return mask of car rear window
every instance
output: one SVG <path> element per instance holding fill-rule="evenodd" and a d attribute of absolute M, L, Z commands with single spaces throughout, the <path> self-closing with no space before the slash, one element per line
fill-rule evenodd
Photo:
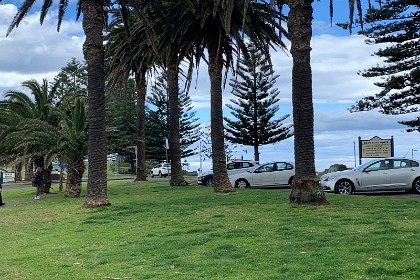
<path fill-rule="evenodd" d="M 415 161 L 410 161 L 411 165 L 411 167 L 419 167 L 419 163 Z"/>

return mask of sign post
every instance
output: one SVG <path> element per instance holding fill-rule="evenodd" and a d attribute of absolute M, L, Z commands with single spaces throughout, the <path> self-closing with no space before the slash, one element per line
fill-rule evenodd
<path fill-rule="evenodd" d="M 381 139 L 380 137 L 376 136 L 368 140 L 362 140 L 359 135 L 359 164 L 362 164 L 361 159 L 364 158 L 375 158 L 394 157 L 394 143 L 393 136 L 389 139 Z"/>
<path fill-rule="evenodd" d="M 166 158 L 166 163 L 170 163 L 168 161 L 168 155 L 169 145 L 168 138 L 165 138 L 165 144 Z"/>

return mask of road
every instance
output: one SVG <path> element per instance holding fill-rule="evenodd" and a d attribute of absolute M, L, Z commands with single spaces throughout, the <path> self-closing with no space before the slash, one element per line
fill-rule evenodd
<path fill-rule="evenodd" d="M 15 183 L 11 182 L 6 182 L 2 184 L 4 190 L 17 189 L 32 187 L 31 183 L 26 181 L 24 182 L 19 182 Z M 134 182 L 135 176 L 129 175 L 122 175 L 119 177 L 115 177 L 115 174 L 112 178 L 108 179 L 108 181 L 127 180 L 133 180 Z M 161 178 L 157 177 L 153 178 L 151 177 L 147 177 L 147 180 L 151 181 L 154 180 L 168 180 L 168 178 Z M 58 182 L 54 181 L 52 184 L 52 187 L 57 187 L 58 189 Z M 83 181 L 86 182 L 85 178 Z"/>

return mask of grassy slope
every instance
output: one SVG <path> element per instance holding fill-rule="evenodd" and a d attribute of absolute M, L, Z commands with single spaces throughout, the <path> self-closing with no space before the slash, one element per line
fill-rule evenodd
<path fill-rule="evenodd" d="M 328 200 L 333 204 L 326 207 L 296 207 L 288 204 L 289 191 L 248 189 L 227 195 L 215 194 L 212 189 L 203 187 L 169 187 L 166 180 L 143 183 L 134 183 L 129 180 L 109 183 L 109 197 L 113 207 L 89 210 L 81 208 L 84 198 L 72 199 L 60 197 L 0 209 L 1 236 L 2 244 L 0 251 L 0 279 L 212 279 L 420 279 L 420 261 L 419 240 L 420 232 L 419 199 L 402 199 L 390 197 L 349 196 L 327 195 Z M 5 201 L 33 198 L 33 189 L 11 190 L 4 193 Z"/>

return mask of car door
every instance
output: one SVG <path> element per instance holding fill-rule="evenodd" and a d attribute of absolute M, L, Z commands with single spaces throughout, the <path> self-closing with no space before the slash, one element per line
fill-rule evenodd
<path fill-rule="evenodd" d="M 228 175 L 232 175 L 238 173 L 240 173 L 244 171 L 243 163 L 241 162 L 235 162 L 227 164 L 227 167 Z"/>
<path fill-rule="evenodd" d="M 278 163 L 275 163 L 273 174 L 274 172 L 275 185 L 280 186 L 288 185 L 289 181 L 289 180 L 293 175 L 293 170 L 291 165 L 285 162 L 276 162 Z"/>
<path fill-rule="evenodd" d="M 271 186 L 275 185 L 274 175 L 273 168 L 273 163 L 269 163 L 261 166 L 255 170 L 252 174 L 252 178 L 251 183 L 250 181 L 251 186 Z"/>
<path fill-rule="evenodd" d="M 152 169 L 152 175 L 158 175 L 158 171 L 161 165 L 162 164 L 159 164 L 155 165 Z"/>
<path fill-rule="evenodd" d="M 361 190 L 370 191 L 385 189 L 391 185 L 390 168 L 392 168 L 391 160 L 387 159 L 383 160 L 380 160 L 371 164 L 364 169 L 361 174 L 360 180 L 359 181 L 361 185 L 357 188 Z"/>
<path fill-rule="evenodd" d="M 418 171 L 419 168 L 417 163 L 408 159 L 393 159 L 393 167 L 390 171 L 391 179 L 391 184 L 390 189 L 395 190 L 407 189 L 411 189 L 411 185 Z"/>

